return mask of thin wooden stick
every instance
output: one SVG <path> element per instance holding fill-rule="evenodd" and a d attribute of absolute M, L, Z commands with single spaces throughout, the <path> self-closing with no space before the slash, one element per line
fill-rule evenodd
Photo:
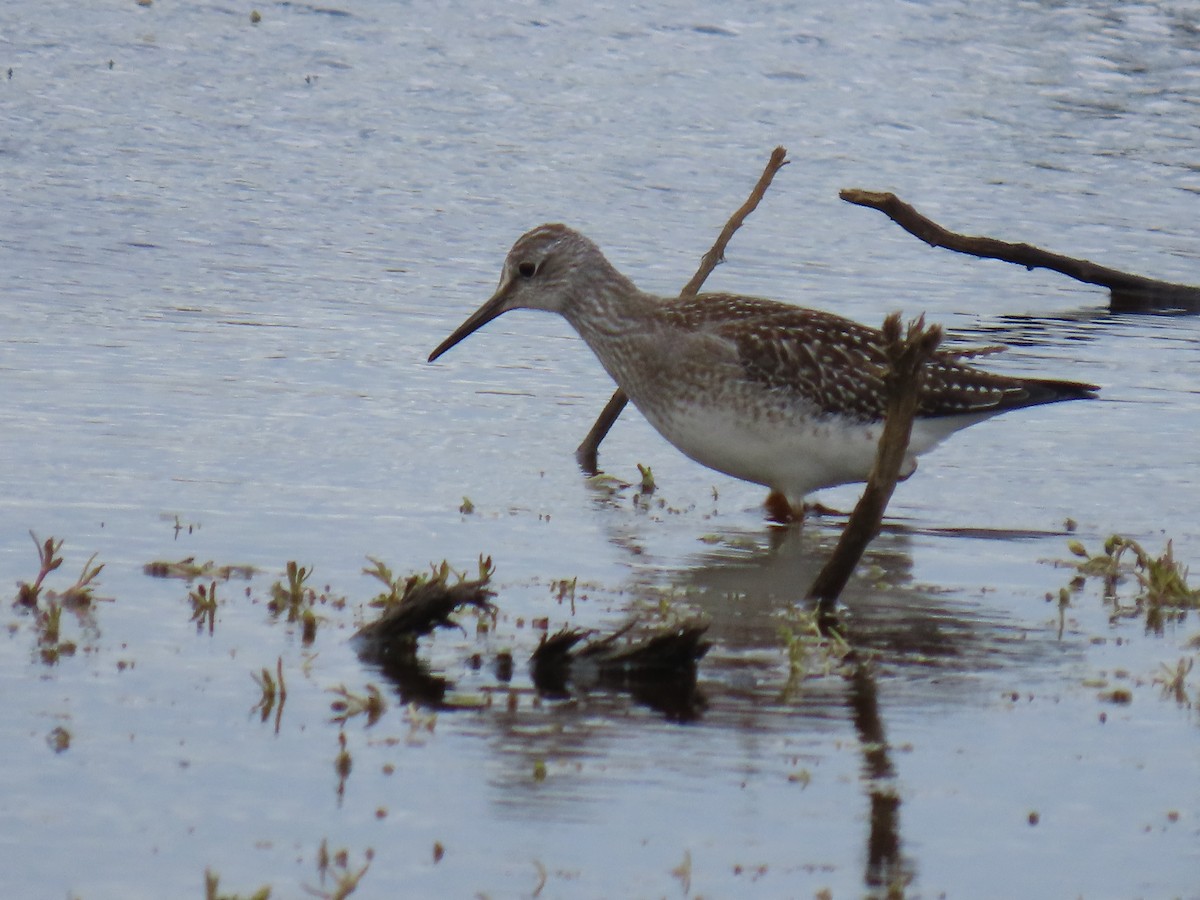
<path fill-rule="evenodd" d="M 709 275 L 724 259 L 724 251 L 732 237 L 748 216 L 755 210 L 778 171 L 789 162 L 786 158 L 786 147 L 776 146 L 761 176 L 743 205 L 729 218 L 714 244 L 703 256 L 699 267 L 691 279 L 680 292 L 681 297 L 694 297 Z M 627 404 L 629 399 L 619 387 L 613 394 L 583 441 L 576 450 L 576 457 L 579 464 L 588 474 L 596 474 L 599 446 Z"/>
<path fill-rule="evenodd" d="M 923 316 L 909 325 L 906 337 L 901 338 L 900 314 L 893 314 L 885 320 L 883 328 L 889 364 L 886 380 L 887 402 L 885 423 L 874 464 L 862 496 L 852 513 L 833 553 L 819 573 L 808 593 L 808 598 L 817 600 L 821 608 L 828 608 L 837 600 L 871 540 L 878 534 L 884 512 L 894 490 L 908 447 L 913 420 L 920 400 L 922 368 L 942 339 L 942 329 L 936 325 L 925 327 Z"/>
<path fill-rule="evenodd" d="M 1099 265 L 1090 261 L 1056 254 L 1026 243 L 1012 243 L 988 237 L 964 235 L 949 230 L 929 219 L 891 193 L 846 189 L 839 193 L 841 199 L 854 204 L 879 210 L 907 231 L 931 246 L 943 248 L 983 258 L 991 258 L 1024 266 L 1028 269 L 1043 268 L 1058 272 L 1079 281 L 1108 288 L 1110 292 L 1110 307 L 1115 311 L 1138 311 L 1142 312 L 1176 310 L 1200 311 L 1200 287 L 1161 281 Z"/>
<path fill-rule="evenodd" d="M 714 244 L 703 256 L 700 266 L 692 278 L 680 292 L 680 297 L 692 297 L 696 295 L 706 279 L 717 266 L 724 261 L 724 252 L 733 235 L 741 226 L 746 218 L 756 209 L 777 172 L 788 163 L 786 159 L 786 149 L 780 145 L 774 149 L 762 174 L 745 202 L 728 220 Z"/>

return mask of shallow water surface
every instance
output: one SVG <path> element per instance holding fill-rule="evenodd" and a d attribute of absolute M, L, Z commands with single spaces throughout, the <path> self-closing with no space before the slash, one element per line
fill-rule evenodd
<path fill-rule="evenodd" d="M 320 890 L 319 847 L 345 848 L 362 896 L 864 896 L 1200 896 L 1197 674 L 1184 677 L 1188 703 L 1163 690 L 1164 674 L 1196 655 L 1194 616 L 1147 633 L 1140 618 L 1115 616 L 1094 579 L 1058 607 L 1072 537 L 1094 552 L 1115 532 L 1187 563 L 1200 558 L 1198 319 L 1109 314 L 1104 293 L 1049 275 L 927 248 L 876 213 L 839 202 L 838 188 L 890 189 L 951 229 L 1032 243 L 1164 279 L 1196 282 L 1198 15 L 1188 3 L 774 3 L 748 12 L 700 2 L 612 9 L 563 3 L 518 4 L 484 17 L 468 7 L 373 2 L 260 6 L 261 23 L 223 3 L 82 6 L 51 1 L 0 12 L 0 164 L 5 186 L 0 262 L 0 578 L 13 595 L 39 568 L 30 532 L 66 542 L 46 588 L 62 592 L 94 553 L 103 566 L 94 610 L 62 617 L 75 652 L 44 662 L 33 617 L 5 603 L 0 854 L 14 896 L 100 898 L 202 896 L 206 868 L 227 892 Z M 837 516 L 781 531 L 764 523 L 760 491 L 691 464 L 628 410 L 600 450 L 603 469 L 629 483 L 649 464 L 659 487 L 651 497 L 585 479 L 572 452 L 612 390 L 601 368 L 561 321 L 529 312 L 505 315 L 431 367 L 426 354 L 491 292 L 511 241 L 540 221 L 566 221 L 588 234 L 644 289 L 676 292 L 779 143 L 792 157 L 707 287 L 788 299 L 877 324 L 895 308 L 945 324 L 956 339 L 1011 348 L 984 361 L 1001 371 L 1100 383 L 1101 400 L 1029 409 L 970 428 L 921 461 L 843 598 L 853 644 L 872 664 L 854 676 L 819 654 L 789 658 L 787 637 L 806 633 L 797 605 L 839 535 Z M 536 691 L 526 662 L 546 628 L 615 629 L 632 617 L 705 620 L 711 647 L 684 695 L 581 683 L 559 697 Z M 421 679 L 391 677 L 357 657 L 349 639 L 380 586 L 362 573 L 370 555 L 402 575 L 444 560 L 467 574 L 492 557 L 498 619 L 423 639 Z M 252 579 L 218 581 L 214 628 L 189 622 L 191 583 L 145 575 L 146 562 L 189 558 L 256 567 Z M 289 559 L 312 569 L 320 619 L 314 644 L 266 608 Z M 362 695 L 372 683 L 388 701 L 380 720 L 332 721 L 336 687 Z M 287 698 L 263 716 L 254 675 L 280 666 Z M 843 487 L 818 498 L 846 510 L 857 494 Z"/>

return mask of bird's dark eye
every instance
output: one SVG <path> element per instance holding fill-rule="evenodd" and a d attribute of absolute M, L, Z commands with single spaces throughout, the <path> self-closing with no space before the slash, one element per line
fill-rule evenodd
<path fill-rule="evenodd" d="M 536 272 L 537 267 L 533 262 L 525 261 L 518 264 L 518 271 L 521 276 L 525 278 L 531 278 Z"/>

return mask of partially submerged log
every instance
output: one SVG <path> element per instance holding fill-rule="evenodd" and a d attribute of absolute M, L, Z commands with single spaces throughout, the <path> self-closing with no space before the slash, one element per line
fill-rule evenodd
<path fill-rule="evenodd" d="M 951 231 L 928 218 L 890 192 L 878 192 L 846 188 L 839 193 L 841 199 L 854 204 L 879 210 L 907 231 L 927 244 L 982 258 L 991 258 L 1023 266 L 1028 269 L 1043 268 L 1058 272 L 1078 281 L 1107 288 L 1110 293 L 1110 309 L 1115 312 L 1200 312 L 1200 287 L 1161 281 L 1103 266 L 1087 260 L 1056 254 L 1026 243 L 1012 243 L 988 237 L 965 235 Z"/>
<path fill-rule="evenodd" d="M 490 599 L 496 595 L 490 587 L 490 559 L 481 568 L 480 579 L 451 581 L 452 570 L 445 564 L 430 575 L 409 577 L 399 592 L 400 581 L 394 582 L 392 596 L 384 604 L 379 618 L 363 626 L 351 639 L 360 659 L 376 666 L 395 686 L 403 703 L 416 703 L 434 709 L 445 708 L 445 697 L 454 684 L 443 675 L 432 672 L 427 664 L 417 656 L 418 639 L 438 628 L 460 627 L 451 617 L 459 610 L 470 607 L 485 615 L 494 616 L 496 610 Z M 387 572 L 385 581 L 392 582 L 391 573 Z"/>
<path fill-rule="evenodd" d="M 378 619 L 363 626 L 353 637 L 361 657 L 377 659 L 390 655 L 408 656 L 415 654 L 416 639 L 440 627 L 458 627 L 450 616 L 462 607 L 471 607 L 490 615 L 495 610 L 489 599 L 495 594 L 487 585 L 489 579 L 485 577 L 475 580 L 464 580 L 451 585 L 443 578 L 413 584 L 400 601 L 388 605 Z"/>

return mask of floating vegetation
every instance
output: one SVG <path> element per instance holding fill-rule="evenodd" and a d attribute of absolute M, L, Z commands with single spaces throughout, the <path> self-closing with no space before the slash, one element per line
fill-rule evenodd
<path fill-rule="evenodd" d="M 39 556 L 39 572 L 33 583 L 19 582 L 15 605 L 30 608 L 37 608 L 44 581 L 47 576 L 59 568 L 65 562 L 59 553 L 64 542 L 60 539 L 56 541 L 52 536 L 41 542 L 34 532 L 30 531 L 30 535 L 33 540 Z M 90 605 L 94 598 L 94 581 L 105 565 L 93 565 L 97 554 L 94 553 L 85 564 L 80 576 L 75 583 L 60 594 L 49 593 L 48 596 L 58 598 L 67 606 L 80 607 Z"/>
<path fill-rule="evenodd" d="M 611 497 L 620 492 L 629 488 L 631 484 L 615 476 L 604 473 L 599 473 L 587 478 L 585 482 L 588 486 L 605 496 Z"/>
<path fill-rule="evenodd" d="M 261 692 L 259 702 L 252 707 L 251 712 L 259 712 L 261 722 L 266 722 L 274 709 L 275 713 L 275 733 L 279 732 L 283 708 L 287 698 L 287 688 L 282 669 L 282 658 L 278 656 L 275 675 L 273 676 L 270 669 L 263 667 L 259 673 L 252 673 L 251 676 L 259 687 Z"/>
<path fill-rule="evenodd" d="M 387 705 L 379 688 L 374 684 L 368 683 L 365 694 L 357 694 L 349 691 L 343 684 L 329 690 L 340 698 L 331 702 L 331 708 L 335 714 L 330 720 L 343 726 L 351 719 L 360 715 L 366 715 L 366 727 L 374 726 L 387 709 Z"/>
<path fill-rule="evenodd" d="M 1070 563 L 1077 573 L 1071 587 L 1080 589 L 1089 577 L 1102 578 L 1104 600 L 1112 605 L 1110 620 L 1144 617 L 1147 631 L 1161 632 L 1166 622 L 1182 621 L 1188 609 L 1200 608 L 1200 589 L 1194 589 L 1187 584 L 1188 570 L 1175 560 L 1171 540 L 1159 557 L 1152 556 L 1136 540 L 1113 534 L 1105 542 L 1102 554 L 1091 555 L 1081 541 L 1074 539 L 1068 541 L 1068 550 L 1081 561 Z M 1130 600 L 1123 600 L 1118 590 L 1119 585 L 1132 576 L 1138 584 L 1137 594 Z"/>
<path fill-rule="evenodd" d="M 459 512 L 464 515 L 472 515 L 475 511 L 475 506 L 468 496 L 464 496 L 463 501 L 459 508 Z"/>
<path fill-rule="evenodd" d="M 300 622 L 302 643 L 306 646 L 312 644 L 316 637 L 318 618 L 314 610 L 319 597 L 315 590 L 306 586 L 307 580 L 311 577 L 313 569 L 300 566 L 294 560 L 287 563 L 285 570 L 287 585 L 280 581 L 274 582 L 271 588 L 271 598 L 268 602 L 268 610 L 276 619 L 286 614 L 286 621 L 290 623 Z M 325 598 L 323 594 L 320 598 L 324 603 Z"/>
<path fill-rule="evenodd" d="M 310 895 L 325 900 L 344 900 L 356 891 L 360 881 L 366 873 L 373 859 L 374 851 L 370 847 L 364 852 L 366 862 L 358 869 L 350 868 L 349 851 L 345 848 L 330 852 L 327 839 L 323 839 L 317 853 L 317 870 L 321 885 L 318 889 L 304 884 L 305 891 Z M 205 872 L 205 900 L 269 900 L 273 891 L 269 885 L 265 885 L 250 895 L 220 893 L 219 876 L 209 867 Z M 331 886 L 326 887 L 327 880 Z"/>
<path fill-rule="evenodd" d="M 50 574 L 60 568 L 64 561 L 60 553 L 64 540 L 51 538 L 42 541 L 30 530 L 39 558 L 39 572 L 33 582 L 18 582 L 18 593 L 13 605 L 17 608 L 33 614 L 38 654 L 43 662 L 49 665 L 56 663 L 61 657 L 75 655 L 77 643 L 62 636 L 62 614 L 64 609 L 73 612 L 84 627 L 96 631 L 92 613 L 94 605 L 96 580 L 104 565 L 94 563 L 97 553 L 88 558 L 76 582 L 60 593 L 46 589 L 45 581 Z"/>
<path fill-rule="evenodd" d="M 1160 674 L 1154 678 L 1154 682 L 1160 686 L 1164 697 L 1173 697 L 1178 705 L 1191 707 L 1191 700 L 1186 683 L 1186 679 L 1193 669 L 1194 661 L 1193 657 L 1182 657 L 1173 668 L 1164 663 L 1160 665 Z"/>
<path fill-rule="evenodd" d="M 641 477 L 640 486 L 641 493 L 646 494 L 650 494 L 655 491 L 656 485 L 651 468 L 638 463 L 637 467 Z"/>
<path fill-rule="evenodd" d="M 853 654 L 853 649 L 837 630 L 823 626 L 821 613 L 816 609 L 809 610 L 797 609 L 792 612 L 788 622 L 781 626 L 780 633 L 784 641 L 788 659 L 789 671 L 781 699 L 786 702 L 793 698 L 805 680 L 826 677 L 832 674 L 844 674 Z"/>
<path fill-rule="evenodd" d="M 197 564 L 194 557 L 188 557 L 176 562 L 162 561 L 153 561 L 144 565 L 143 570 L 147 576 L 159 578 L 176 578 L 189 582 L 201 579 L 226 581 L 237 578 L 249 581 L 258 571 L 251 565 L 233 565 L 217 566 L 212 560 Z"/>
<path fill-rule="evenodd" d="M 71 734 L 68 730 L 61 726 L 57 726 L 49 732 L 46 738 L 47 745 L 57 754 L 61 754 L 69 748 L 71 741 Z"/>
<path fill-rule="evenodd" d="M 61 596 L 63 603 L 69 606 L 87 607 L 95 600 L 93 583 L 104 567 L 104 564 L 92 565 L 97 554 L 93 553 L 84 566 L 80 576 L 76 583 L 65 590 Z"/>
<path fill-rule="evenodd" d="M 192 608 L 191 620 L 197 624 L 197 633 L 202 630 L 206 621 L 210 637 L 214 633 L 216 612 L 218 603 L 216 595 L 216 581 L 207 586 L 202 584 L 189 592 L 188 598 Z"/>
<path fill-rule="evenodd" d="M 310 608 L 315 599 L 315 592 L 305 588 L 305 583 L 312 574 L 312 569 L 299 566 L 295 561 L 289 561 L 286 565 L 287 586 L 278 580 L 271 586 L 271 599 L 268 603 L 268 610 L 277 617 L 287 612 L 287 621 L 294 622 L 299 620 L 306 606 Z"/>
<path fill-rule="evenodd" d="M 1119 687 L 1109 690 L 1100 692 L 1098 696 L 1101 701 L 1111 703 L 1117 705 L 1127 705 L 1132 703 L 1133 697 L 1131 689 L 1123 687 Z"/>
<path fill-rule="evenodd" d="M 344 900 L 357 889 L 359 882 L 368 870 L 373 859 L 374 850 L 368 847 L 364 854 L 365 862 L 359 869 L 352 869 L 349 860 L 349 851 L 344 848 L 331 852 L 328 847 L 327 840 L 323 840 L 318 851 L 318 870 L 321 881 L 322 889 L 315 889 L 306 885 L 305 888 L 308 893 L 323 900 Z M 324 886 L 327 879 L 332 881 L 332 885 L 327 891 Z"/>
<path fill-rule="evenodd" d="M 679 880 L 681 884 L 684 896 L 690 895 L 691 891 L 692 872 L 693 868 L 690 850 L 685 850 L 683 859 L 679 866 L 673 869 L 670 874 Z"/>
<path fill-rule="evenodd" d="M 219 876 L 210 869 L 205 869 L 205 900 L 268 900 L 272 894 L 270 886 L 264 886 L 245 898 L 238 894 L 225 894 L 219 892 Z"/>
<path fill-rule="evenodd" d="M 43 609 L 36 610 L 36 620 L 38 649 L 43 662 L 50 664 L 57 662 L 60 657 L 74 655 L 77 648 L 74 642 L 67 640 L 61 640 L 61 620 L 62 606 L 56 601 L 50 598 Z"/>

